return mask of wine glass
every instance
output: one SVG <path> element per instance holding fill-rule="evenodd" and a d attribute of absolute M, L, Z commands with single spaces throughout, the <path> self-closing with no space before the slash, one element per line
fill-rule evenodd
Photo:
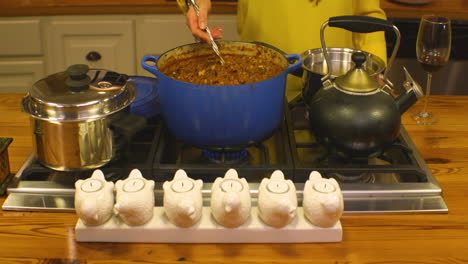
<path fill-rule="evenodd" d="M 424 124 L 426 125 L 435 123 L 437 119 L 433 112 L 427 112 L 427 106 L 430 93 L 432 74 L 440 69 L 448 63 L 451 47 L 451 23 L 449 18 L 433 15 L 424 15 L 421 19 L 419 27 L 416 45 L 416 53 L 418 61 L 427 73 L 427 83 L 423 109 L 422 111 L 413 114 L 413 119 L 419 124 Z"/>

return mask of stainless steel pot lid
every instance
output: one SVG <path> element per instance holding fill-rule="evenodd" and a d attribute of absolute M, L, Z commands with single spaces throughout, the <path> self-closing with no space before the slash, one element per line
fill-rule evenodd
<path fill-rule="evenodd" d="M 39 119 L 47 120 L 66 121 L 79 121 L 100 118 L 112 114 L 128 106 L 136 98 L 136 89 L 131 83 L 127 82 L 128 76 L 114 72 L 100 69 L 89 69 L 87 65 L 78 64 L 70 66 L 65 72 L 56 73 L 38 81 L 32 86 L 27 95 L 23 98 L 22 103 L 23 111 Z"/>
<path fill-rule="evenodd" d="M 331 75 L 334 77 L 346 74 L 354 65 L 351 58 L 354 53 L 359 52 L 364 53 L 367 57 L 366 61 L 364 65 L 366 70 L 369 71 L 372 76 L 383 72 L 386 66 L 384 61 L 377 56 L 370 53 L 358 50 L 347 48 L 328 47 L 327 50 L 332 65 L 332 71 Z M 326 62 L 324 57 L 322 48 L 318 48 L 305 51 L 301 55 L 303 62 L 302 66 L 304 70 L 322 75 L 326 74 L 328 70 Z"/>

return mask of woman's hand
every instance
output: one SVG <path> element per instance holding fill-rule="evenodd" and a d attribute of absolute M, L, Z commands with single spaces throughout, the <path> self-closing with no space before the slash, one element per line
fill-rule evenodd
<path fill-rule="evenodd" d="M 199 7 L 199 18 L 197 15 L 193 7 L 194 6 L 189 5 L 189 9 L 186 14 L 186 23 L 193 35 L 196 41 L 210 42 L 209 37 L 205 30 L 207 26 L 208 22 L 208 14 L 211 9 L 211 0 L 196 0 Z M 212 35 L 214 39 L 218 39 L 222 38 L 222 31 L 221 27 L 214 27 L 210 28 Z"/>

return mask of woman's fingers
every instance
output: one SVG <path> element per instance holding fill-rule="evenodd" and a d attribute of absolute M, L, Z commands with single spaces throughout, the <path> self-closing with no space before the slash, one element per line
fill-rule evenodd
<path fill-rule="evenodd" d="M 186 23 L 190 30 L 196 41 L 209 41 L 209 38 L 204 30 L 200 29 L 198 19 L 198 17 L 195 12 L 193 8 L 190 8 L 187 13 L 186 16 Z"/>
<path fill-rule="evenodd" d="M 219 27 L 216 27 L 210 28 L 212 35 L 214 39 L 221 39 L 223 37 L 222 34 L 222 28 L 218 26 Z"/>
<path fill-rule="evenodd" d="M 211 7 L 211 2 L 208 0 L 198 0 L 199 11 L 199 15 L 197 15 L 193 7 L 190 7 L 186 15 L 186 23 L 195 39 L 195 41 L 200 42 L 210 42 L 210 39 L 208 35 L 205 30 L 208 24 L 208 14 Z M 215 28 L 210 28 L 212 35 L 214 39 L 218 39 L 222 38 L 222 31 L 221 27 L 213 27 Z"/>

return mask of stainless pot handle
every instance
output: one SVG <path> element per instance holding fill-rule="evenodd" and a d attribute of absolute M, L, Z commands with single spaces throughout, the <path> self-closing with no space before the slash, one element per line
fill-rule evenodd
<path fill-rule="evenodd" d="M 399 48 L 401 35 L 397 27 L 390 23 L 389 21 L 373 17 L 365 16 L 339 16 L 337 17 L 332 17 L 328 20 L 323 23 L 321 27 L 320 33 L 322 49 L 327 65 L 328 72 L 322 79 L 322 81 L 328 80 L 331 75 L 331 66 L 330 59 L 326 47 L 324 35 L 324 31 L 327 25 L 331 27 L 336 27 L 345 29 L 349 31 L 360 33 L 368 33 L 380 31 L 386 31 L 393 30 L 396 35 L 396 40 L 395 45 L 393 49 L 392 54 L 385 70 L 383 78 L 385 83 L 392 86 L 391 82 L 387 79 L 387 75 L 390 70 L 392 66 Z"/>

